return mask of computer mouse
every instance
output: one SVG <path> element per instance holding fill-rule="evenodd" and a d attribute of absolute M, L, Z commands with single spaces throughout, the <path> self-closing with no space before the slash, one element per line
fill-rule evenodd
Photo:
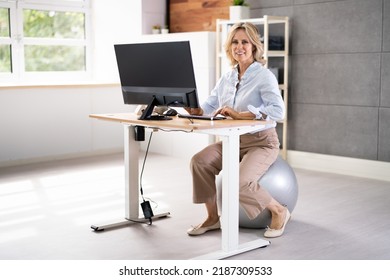
<path fill-rule="evenodd" d="M 168 116 L 176 116 L 178 114 L 176 110 L 172 109 L 169 109 L 163 113 L 163 115 Z"/>

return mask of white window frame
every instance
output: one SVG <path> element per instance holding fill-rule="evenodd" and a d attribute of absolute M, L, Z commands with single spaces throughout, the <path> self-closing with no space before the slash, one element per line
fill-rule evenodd
<path fill-rule="evenodd" d="M 0 0 L 0 7 L 10 8 L 10 12 L 11 38 L 0 39 L 0 43 L 7 44 L 11 44 L 11 53 L 12 73 L 0 73 L 0 82 L 16 83 L 21 84 L 42 84 L 65 83 L 89 80 L 92 76 L 92 70 L 91 31 L 90 0 L 80 1 L 46 0 Z M 49 11 L 51 10 L 62 11 L 81 12 L 85 14 L 85 38 L 81 39 L 33 38 L 24 37 L 23 32 L 23 9 L 33 9 Z M 58 45 L 85 46 L 85 71 L 79 71 L 25 72 L 24 49 L 25 45 L 31 45 Z"/>
<path fill-rule="evenodd" d="M 0 37 L 0 44 L 10 45 L 11 46 L 11 62 L 12 70 L 13 72 L 18 71 L 19 71 L 19 68 L 17 60 L 13 54 L 12 56 L 13 53 L 17 53 L 16 42 L 16 30 L 17 26 L 16 17 L 16 1 L 5 1 L 7 2 L 0 1 L 0 8 L 4 8 L 9 9 L 10 32 L 10 38 Z M 9 80 L 13 80 L 13 76 L 12 73 L 0 73 L 0 81 L 7 79 Z"/>

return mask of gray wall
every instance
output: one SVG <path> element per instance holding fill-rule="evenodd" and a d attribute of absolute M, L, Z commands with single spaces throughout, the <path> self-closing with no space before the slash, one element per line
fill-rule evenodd
<path fill-rule="evenodd" d="M 293 150 L 390 162 L 390 0 L 251 0 L 247 0 L 251 8 L 251 18 L 266 15 L 276 15 L 289 16 L 291 20 L 290 45 L 290 80 L 288 142 L 288 149 Z"/>

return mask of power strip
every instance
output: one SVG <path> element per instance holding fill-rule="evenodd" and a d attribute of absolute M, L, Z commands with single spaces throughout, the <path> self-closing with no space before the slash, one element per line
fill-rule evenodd
<path fill-rule="evenodd" d="M 145 201 L 141 203 L 141 205 L 144 215 L 145 219 L 149 219 L 153 217 L 154 215 L 149 201 Z"/>

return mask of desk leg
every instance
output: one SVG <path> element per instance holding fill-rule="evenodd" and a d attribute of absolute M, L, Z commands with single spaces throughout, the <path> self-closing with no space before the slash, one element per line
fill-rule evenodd
<path fill-rule="evenodd" d="M 139 218 L 139 171 L 139 142 L 135 141 L 134 133 L 134 127 L 129 125 L 124 125 L 124 154 L 125 176 L 125 220 L 120 222 L 110 224 L 102 225 L 93 225 L 90 227 L 96 231 L 101 231 L 106 229 L 124 226 L 128 225 L 134 222 L 147 222 L 150 220 L 142 218 Z M 154 215 L 152 219 L 156 219 L 168 216 L 171 213 L 161 213 L 163 214 Z"/>
<path fill-rule="evenodd" d="M 234 135 L 223 138 L 223 160 L 222 167 L 223 165 L 222 188 L 222 237 L 222 251 L 228 252 L 237 249 L 239 241 L 239 200 L 238 202 L 239 192 L 238 188 L 239 182 L 239 135 Z"/>
<path fill-rule="evenodd" d="M 129 125 L 124 125 L 124 153 L 125 175 L 125 219 L 138 219 L 139 215 L 139 188 L 138 190 L 139 182 L 139 142 L 135 141 L 135 136 L 134 127 Z"/>
<path fill-rule="evenodd" d="M 258 248 L 267 246 L 271 243 L 266 240 L 260 239 L 249 242 L 243 244 L 239 244 L 239 191 L 238 187 L 239 183 L 239 135 L 234 134 L 223 137 L 223 166 L 222 189 L 222 217 L 221 226 L 222 242 L 220 251 L 215 252 L 198 257 L 195 259 L 222 259 Z"/>

